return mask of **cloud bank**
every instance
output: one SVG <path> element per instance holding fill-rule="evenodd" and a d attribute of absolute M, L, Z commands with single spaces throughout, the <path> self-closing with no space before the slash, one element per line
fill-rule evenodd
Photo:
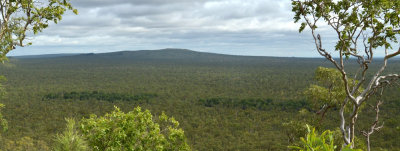
<path fill-rule="evenodd" d="M 200 51 L 240 55 L 283 56 L 293 56 L 302 57 L 315 56 L 310 35 L 298 33 L 298 24 L 293 24 L 290 0 L 284 0 L 167 0 L 71 0 L 72 4 L 79 10 L 79 16 L 68 12 L 59 24 L 52 25 L 42 33 L 30 38 L 34 45 L 24 48 L 18 48 L 11 55 L 45 54 L 56 53 L 73 53 L 106 52 L 126 50 L 158 49 L 167 48 L 185 48 Z"/>

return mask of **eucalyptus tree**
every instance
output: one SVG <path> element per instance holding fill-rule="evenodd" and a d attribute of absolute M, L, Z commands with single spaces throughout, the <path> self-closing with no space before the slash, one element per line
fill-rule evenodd
<path fill-rule="evenodd" d="M 400 50 L 393 46 L 398 44 L 397 37 L 400 33 L 400 1 L 396 0 L 303 0 L 292 0 L 292 10 L 295 14 L 294 19 L 295 22 L 303 21 L 302 22 L 298 32 L 302 32 L 307 26 L 310 29 L 315 45 L 317 52 L 333 64 L 340 74 L 345 94 L 345 98 L 341 101 L 339 113 L 340 119 L 340 128 L 343 138 L 344 143 L 354 145 L 355 132 L 355 127 L 360 108 L 372 95 L 377 94 L 386 86 L 391 84 L 400 77 L 398 74 L 384 74 L 389 59 L 391 59 L 400 54 Z M 322 44 L 327 44 L 319 33 L 321 32 L 319 27 L 325 27 L 331 29 L 336 35 L 336 42 L 334 47 L 328 48 Z M 370 67 L 376 57 L 377 51 L 383 51 L 383 63 L 377 71 L 370 71 Z M 349 70 L 344 62 L 349 58 L 355 58 L 359 66 L 350 80 Z M 363 134 L 367 136 L 382 127 L 377 125 L 377 119 L 369 130 Z M 379 112 L 380 101 L 375 105 L 377 116 Z M 351 105 L 352 109 L 348 113 L 345 109 L 346 105 Z M 367 72 L 374 72 L 372 77 L 367 76 Z"/>

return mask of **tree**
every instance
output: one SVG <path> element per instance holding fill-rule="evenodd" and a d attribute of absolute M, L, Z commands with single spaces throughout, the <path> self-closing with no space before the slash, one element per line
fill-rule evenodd
<path fill-rule="evenodd" d="M 320 108 L 317 114 L 321 115 L 321 122 L 329 110 L 329 109 L 336 108 L 342 105 L 346 97 L 343 81 L 341 79 L 341 73 L 333 68 L 318 67 L 316 70 L 314 79 L 317 81 L 317 84 L 311 84 L 304 93 L 308 99 L 312 101 L 315 107 Z M 350 87 L 355 85 L 359 82 L 350 78 L 349 77 Z M 351 104 L 345 105 L 345 110 L 351 110 Z M 363 89 L 361 86 L 355 94 L 360 94 Z"/>
<path fill-rule="evenodd" d="M 77 129 L 75 120 L 73 119 L 66 119 L 67 125 L 67 126 L 64 132 L 61 134 L 56 135 L 55 140 L 54 147 L 54 151 L 84 151 L 88 150 L 88 147 L 84 138 L 80 133 L 79 135 L 79 130 Z"/>
<path fill-rule="evenodd" d="M 30 42 L 26 43 L 24 41 L 29 33 L 29 32 L 33 32 L 33 34 L 36 34 L 46 28 L 47 28 L 50 22 L 58 23 L 62 18 L 62 16 L 66 10 L 71 10 L 77 15 L 78 11 L 72 7 L 68 0 L 4 0 L 0 0 L 0 10 L 1 14 L 0 21 L 0 61 L 7 60 L 6 54 L 18 46 L 23 47 L 31 44 Z"/>
<path fill-rule="evenodd" d="M 191 150 L 186 141 L 183 130 L 179 128 L 179 123 L 174 118 L 170 118 L 163 114 L 155 121 L 149 110 L 142 111 L 140 107 L 135 108 L 132 112 L 125 113 L 119 110 L 116 106 L 114 111 L 102 117 L 98 117 L 94 115 L 87 119 L 83 119 L 81 122 L 81 129 L 88 142 L 89 147 L 96 151 L 127 150 L 143 150 L 166 151 L 180 151 Z"/>
<path fill-rule="evenodd" d="M 344 143 L 354 146 L 355 131 L 355 127 L 360 108 L 371 96 L 385 87 L 391 84 L 400 77 L 398 74 L 392 74 L 382 75 L 386 68 L 388 60 L 400 54 L 400 48 L 397 50 L 393 49 L 392 45 L 398 42 L 396 36 L 400 35 L 400 1 L 386 0 L 340 0 L 336 1 L 328 0 L 292 0 L 292 11 L 295 13 L 294 18 L 294 22 L 303 21 L 298 31 L 302 32 L 307 26 L 311 31 L 312 35 L 318 53 L 331 62 L 340 73 L 345 95 L 339 110 L 340 122 L 340 127 L 343 137 Z M 333 30 L 337 37 L 335 47 L 330 50 L 324 47 L 321 35 L 317 33 L 318 26 L 328 27 Z M 367 74 L 374 59 L 376 52 L 381 50 L 384 51 L 383 62 L 379 69 L 375 71 L 372 77 L 368 77 Z M 353 75 L 353 80 L 350 80 L 349 70 L 343 61 L 352 57 L 356 59 L 359 67 Z M 371 127 L 372 132 L 382 127 L 374 124 Z M 344 111 L 347 105 L 351 105 L 352 109 L 348 112 Z M 357 94 L 363 85 L 364 89 Z M 379 101 L 376 106 L 379 107 Z"/>

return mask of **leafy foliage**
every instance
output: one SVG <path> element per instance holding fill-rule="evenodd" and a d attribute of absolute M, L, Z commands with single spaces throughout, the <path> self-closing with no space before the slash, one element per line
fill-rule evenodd
<path fill-rule="evenodd" d="M 315 106 L 321 107 L 321 106 L 325 105 L 333 107 L 339 106 L 339 105 L 343 104 L 344 99 L 347 97 L 346 94 L 344 86 L 344 82 L 343 82 L 341 73 L 337 70 L 333 68 L 318 67 L 315 72 L 315 74 L 314 78 L 317 82 L 317 84 L 314 84 L 310 85 L 310 87 L 305 90 L 304 94 L 311 100 L 313 100 Z M 358 82 L 350 78 L 349 79 L 350 83 L 349 85 L 353 86 L 357 84 Z M 357 93 L 356 94 L 361 92 L 364 88 L 359 88 Z M 349 88 L 352 89 L 352 87 Z"/>
<path fill-rule="evenodd" d="M 322 20 L 338 32 L 339 38 L 335 45 L 335 49 L 344 51 L 343 53 L 347 58 L 353 53 L 357 54 L 357 50 L 353 49 L 354 40 L 357 41 L 360 36 L 357 31 L 374 32 L 368 37 L 367 42 L 374 48 L 383 47 L 388 48 L 392 48 L 392 43 L 397 43 L 396 35 L 400 34 L 400 32 L 396 29 L 400 28 L 400 2 L 391 0 L 341 0 L 337 1 L 327 0 L 301 0 L 303 1 L 296 0 L 292 0 L 292 10 L 295 14 L 294 19 L 296 23 L 307 16 L 315 16 L 312 21 L 310 17 L 308 22 L 303 22 L 299 29 L 300 32 L 304 30 L 307 26 L 313 29 L 318 28 L 314 22 Z"/>
<path fill-rule="evenodd" d="M 312 129 L 307 125 L 306 124 L 307 129 L 307 133 L 305 138 L 300 138 L 301 142 L 300 146 L 290 146 L 289 148 L 295 149 L 301 151 L 312 151 L 316 150 L 321 151 L 332 151 L 336 149 L 336 147 L 333 142 L 334 141 L 333 137 L 332 132 L 328 130 L 323 132 L 321 135 L 319 135 L 315 132 L 315 128 L 312 128 Z"/>
<path fill-rule="evenodd" d="M 318 134 L 315 130 L 315 128 L 310 128 L 310 126 L 306 124 L 307 132 L 307 133 L 305 137 L 300 138 L 300 145 L 298 146 L 289 146 L 289 148 L 300 151 L 333 151 L 337 149 L 339 147 L 334 144 L 334 137 L 333 133 L 329 130 L 324 131 L 322 134 Z M 357 149 L 352 149 L 348 146 L 346 146 L 340 150 L 345 151 L 361 151 L 363 150 Z"/>
<path fill-rule="evenodd" d="M 58 21 L 62 19 L 62 16 L 66 10 L 71 10 L 77 15 L 78 11 L 72 7 L 68 0 L 47 0 L 38 2 L 31 0 L 6 0 L 0 4 L 2 9 L 1 28 L 0 41 L 0 61 L 3 61 L 7 59 L 6 54 L 17 46 L 22 46 L 31 45 L 31 43 L 24 43 L 28 31 L 30 31 L 36 34 L 46 28 L 47 28 L 50 22 L 58 23 Z"/>
<path fill-rule="evenodd" d="M 126 113 L 121 112 L 116 106 L 114 111 L 102 117 L 98 117 L 94 115 L 87 119 L 82 119 L 81 128 L 88 141 L 90 147 L 94 150 L 102 151 L 121 150 L 153 150 L 157 151 L 172 150 L 190 150 L 190 149 L 186 142 L 183 130 L 178 128 L 179 124 L 174 118 L 169 118 L 163 113 L 159 118 L 161 124 L 159 124 L 154 121 L 150 111 L 141 111 L 140 107 L 135 108 L 133 111 Z"/>
<path fill-rule="evenodd" d="M 79 132 L 76 126 L 76 123 L 74 119 L 70 119 L 66 118 L 67 126 L 63 133 L 59 134 L 57 134 L 54 141 L 55 141 L 54 145 L 54 151 L 85 151 L 89 150 L 86 142 L 81 134 L 79 134 Z"/>

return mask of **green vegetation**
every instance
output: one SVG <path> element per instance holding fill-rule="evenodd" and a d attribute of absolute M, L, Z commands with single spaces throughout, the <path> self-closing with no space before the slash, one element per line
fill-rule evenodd
<path fill-rule="evenodd" d="M 94 115 L 87 119 L 82 119 L 81 128 L 85 137 L 87 138 L 89 145 L 94 151 L 103 151 L 126 150 L 142 150 L 165 151 L 184 151 L 191 150 L 187 143 L 182 129 L 178 128 L 179 124 L 174 118 L 170 118 L 163 114 L 158 117 L 158 122 L 153 121 L 153 117 L 149 111 L 147 110 L 143 112 L 139 106 L 129 113 L 123 113 L 117 108 L 111 113 L 107 114 L 103 117 L 98 117 Z"/>
<path fill-rule="evenodd" d="M 300 145 L 298 146 L 289 146 L 289 148 L 301 151 L 332 151 L 336 150 L 345 151 L 363 151 L 360 149 L 352 149 L 348 146 L 342 147 L 338 145 L 335 145 L 334 140 L 335 140 L 334 135 L 334 133 L 329 130 L 324 131 L 323 133 L 319 135 L 316 131 L 315 128 L 310 128 L 310 126 L 306 124 L 307 132 L 305 138 L 301 137 Z"/>
<path fill-rule="evenodd" d="M 3 132 L 7 130 L 8 128 L 8 123 L 6 119 L 5 119 L 1 113 L 1 111 L 0 114 L 0 126 L 2 129 L 1 133 L 2 132 Z M 4 104 L 0 104 L 0 111 L 2 110 L 3 110 L 4 106 Z"/>
<path fill-rule="evenodd" d="M 400 150 L 398 124 L 400 103 L 398 89 L 390 88 L 385 91 L 385 95 L 373 96 L 377 90 L 393 80 L 381 80 L 400 76 L 396 75 L 381 76 L 386 67 L 387 61 L 400 54 L 400 49 L 392 54 L 388 53 L 392 43 L 397 43 L 400 25 L 399 18 L 400 2 L 385 0 L 376 1 L 360 0 L 342 0 L 337 2 L 329 0 L 292 0 L 295 23 L 304 18 L 299 31 L 303 31 L 306 26 L 311 29 L 317 50 L 320 54 L 333 64 L 337 71 L 322 67 L 318 68 L 316 74 L 317 83 L 307 87 L 312 80 L 312 72 L 322 60 L 316 59 L 249 57 L 229 56 L 178 50 L 127 52 L 121 52 L 106 54 L 90 54 L 64 57 L 12 59 L 11 63 L 0 67 L 9 79 L 6 83 L 0 76 L 0 96 L 4 96 L 4 82 L 7 87 L 8 95 L 2 100 L 7 106 L 4 110 L 4 117 L 0 113 L 0 125 L 5 131 L 9 125 L 12 129 L 1 133 L 0 150 L 94 150 L 188 150 L 192 148 L 196 150 L 284 150 L 289 145 L 298 150 L 350 150 L 364 146 L 358 139 L 361 135 L 358 131 L 370 128 L 371 133 L 363 133 L 368 139 L 367 147 L 370 151 L 370 134 L 377 130 L 378 112 L 382 110 L 380 117 L 387 123 L 382 131 L 371 138 L 374 143 L 372 150 L 384 148 L 391 150 Z M 77 15 L 77 10 L 66 0 L 47 0 L 39 2 L 28 0 L 8 0 L 1 4 L 3 18 L 1 23 L 0 62 L 7 60 L 6 54 L 18 46 L 32 45 L 25 41 L 27 32 L 39 33 L 51 23 L 60 21 L 65 11 L 71 10 Z M 315 33 L 317 20 L 323 20 L 336 31 L 339 37 L 334 49 L 338 52 L 339 61 L 335 60 L 322 46 L 321 36 Z M 341 129 L 333 132 L 328 130 L 319 135 L 316 129 L 302 126 L 306 123 L 317 124 L 317 129 L 333 129 L 339 119 L 326 111 L 330 109 L 340 112 Z M 385 55 L 382 62 L 373 58 L 375 48 L 385 48 Z M 61 121 L 68 117 L 82 119 L 77 123 L 71 119 L 67 119 L 67 128 L 61 133 L 63 126 Z M 320 114 L 322 110 L 322 117 L 327 117 L 323 124 L 316 122 L 314 113 Z M 357 49 L 360 35 L 364 36 L 364 47 L 361 51 Z M 398 72 L 400 64 L 398 60 L 394 60 L 391 72 Z M 371 64 L 372 60 L 384 65 L 379 68 Z M 364 108 L 366 104 L 377 104 L 373 109 Z M 369 69 L 379 70 L 376 74 L 368 73 Z M 161 116 L 154 118 L 149 109 Z M 368 121 L 373 120 L 376 113 L 375 123 L 371 126 Z M 162 110 L 178 119 L 167 117 Z M 113 110 L 112 105 L 122 107 Z M 138 104 L 147 109 L 143 112 Z M 366 78 L 372 78 L 368 85 Z M 342 114 L 350 114 L 347 119 Z M 306 135 L 298 141 L 297 137 Z M 382 98 L 386 103 L 381 106 Z M 187 132 L 187 141 L 183 129 Z M 181 121 L 182 130 L 177 120 Z M 305 89 L 306 98 L 302 96 Z M 364 56 L 358 53 L 365 51 Z M 348 59 L 354 56 L 357 60 Z M 364 116 L 358 115 L 362 111 Z"/>
<path fill-rule="evenodd" d="M 187 143 L 193 150 L 286 150 L 290 143 L 291 130 L 286 130 L 282 123 L 297 121 L 314 125 L 320 133 L 326 129 L 334 130 L 337 125 L 337 108 L 331 108 L 331 112 L 327 112 L 322 125 L 318 125 L 309 121 L 315 121 L 315 112 L 319 111 L 319 107 L 313 105 L 313 101 L 302 94 L 314 82 L 315 69 L 319 66 L 332 67 L 321 59 L 282 58 L 264 57 L 247 57 L 205 54 L 182 50 L 147 51 L 146 54 L 142 51 L 105 54 L 82 55 L 53 58 L 19 59 L 10 58 L 8 65 L 0 66 L 0 70 L 4 73 L 8 80 L 4 83 L 8 93 L 2 101 L 6 106 L 2 112 L 10 128 L 2 134 L 1 146 L 3 150 L 8 142 L 14 142 L 14 147 L 21 143 L 21 138 L 30 138 L 30 142 L 36 146 L 54 147 L 56 143 L 54 139 L 57 134 L 63 135 L 65 127 L 65 118 L 88 119 L 92 113 L 102 118 L 107 113 L 114 111 L 113 105 L 120 107 L 121 112 L 128 113 L 139 105 L 157 117 L 164 111 L 166 115 L 172 116 L 180 123 L 179 127 L 185 132 Z M 374 142 L 372 149 L 384 148 L 390 150 L 400 150 L 400 132 L 396 129 L 400 124 L 400 99 L 400 94 L 398 88 L 388 88 L 385 92 L 385 102 L 381 107 L 381 117 L 385 123 L 385 128 L 371 137 Z M 148 101 L 99 100 L 94 97 L 67 99 L 61 98 L 43 99 L 47 94 L 59 94 L 75 92 L 92 94 L 94 90 L 105 95 L 114 94 L 121 96 L 149 94 L 156 94 L 156 96 L 147 97 Z M 393 60 L 389 69 L 395 72 L 399 72 L 400 61 Z M 216 99 L 219 104 L 213 103 L 207 105 L 200 100 Z M 358 121 L 370 121 L 369 116 L 360 116 Z M 347 63 L 351 68 L 355 68 L 354 60 L 350 59 Z M 369 127 L 370 123 L 361 124 L 359 130 Z M 369 110 L 364 110 L 365 115 L 375 115 Z M 357 134 L 359 139 L 363 139 L 362 134 Z M 296 136 L 306 137 L 304 133 Z M 376 70 L 376 65 L 370 67 Z M 370 77 L 373 73 L 367 73 Z M 299 141 L 298 137 L 293 141 Z M 380 59 L 375 62 L 381 63 Z"/>
<path fill-rule="evenodd" d="M 323 132 L 321 135 L 316 134 L 315 129 L 315 128 L 309 129 L 311 128 L 307 125 L 306 124 L 307 129 L 307 133 L 305 138 L 301 137 L 301 146 L 290 146 L 290 148 L 295 149 L 301 151 L 312 151 L 316 150 L 321 151 L 333 151 L 338 147 L 334 145 L 334 140 L 332 132 L 328 130 Z"/>
<path fill-rule="evenodd" d="M 54 146 L 53 150 L 56 151 L 87 151 L 89 147 L 88 147 L 86 142 L 84 138 L 79 132 L 79 131 L 76 126 L 76 121 L 73 119 L 69 119 L 67 118 L 66 120 L 67 124 L 66 129 L 61 134 L 57 134 L 54 141 Z"/>
<path fill-rule="evenodd" d="M 24 0 L 3 0 L 0 4 L 2 18 L 0 20 L 0 61 L 3 65 L 8 59 L 6 55 L 17 47 L 17 46 L 22 47 L 31 45 L 33 43 L 25 41 L 27 34 L 37 34 L 46 28 L 52 23 L 57 23 L 62 19 L 62 15 L 68 10 L 70 10 L 77 15 L 78 11 L 69 3 L 69 0 L 46 0 L 42 1 Z M 32 151 L 39 150 L 49 150 L 45 142 L 38 140 L 33 140 L 32 138 L 25 136 L 16 141 L 4 139 L 0 135 L 1 149 L 17 151 L 24 151 L 28 150 Z M 2 82 L 6 79 L 0 74 L 0 98 L 2 98 L 5 93 L 3 84 Z M 4 119 L 2 114 L 0 112 L 0 125 L 5 131 L 7 128 L 7 120 Z M 0 103 L 0 108 L 4 108 L 4 105 Z"/>
<path fill-rule="evenodd" d="M 33 44 L 30 42 L 25 42 L 26 37 L 27 33 L 31 32 L 37 34 L 46 28 L 47 28 L 50 23 L 57 23 L 61 20 L 63 15 L 65 11 L 70 10 L 77 15 L 78 11 L 69 3 L 69 0 L 45 0 L 40 2 L 29 0 L 6 0 L 0 3 L 2 17 L 1 22 L 0 28 L 1 32 L 0 37 L 0 62 L 4 62 L 7 58 L 6 56 L 9 52 L 13 50 L 18 46 L 22 47 L 27 46 Z"/>
<path fill-rule="evenodd" d="M 285 111 L 290 111 L 302 109 L 310 109 L 311 105 L 307 101 L 303 100 L 295 101 L 292 100 L 288 101 L 274 101 L 271 99 L 243 99 L 221 98 L 211 98 L 209 99 L 201 99 L 200 98 L 199 103 L 207 107 L 218 107 L 235 108 L 242 109 L 244 110 L 250 108 L 248 109 L 264 110 L 266 111 L 275 109 Z"/>
<path fill-rule="evenodd" d="M 98 100 L 111 101 L 109 102 L 118 101 L 137 101 L 150 100 L 148 99 L 158 96 L 155 94 L 139 94 L 135 95 L 129 94 L 111 93 L 107 93 L 95 91 L 89 92 L 76 92 L 72 91 L 74 92 L 53 93 L 46 94 L 43 98 L 43 100 L 59 99 L 72 100 L 92 100 L 90 99 Z"/>
<path fill-rule="evenodd" d="M 380 108 L 383 101 L 383 92 L 388 87 L 396 83 L 400 76 L 395 71 L 387 69 L 389 60 L 392 61 L 396 56 L 400 55 L 400 51 L 397 47 L 393 48 L 394 44 L 398 44 L 398 38 L 400 34 L 400 1 L 386 0 L 339 0 L 335 1 L 329 0 L 292 0 L 292 12 L 294 12 L 294 22 L 302 22 L 299 28 L 300 33 L 306 28 L 310 29 L 317 53 L 331 63 L 337 72 L 332 72 L 333 78 L 326 76 L 321 79 L 333 84 L 327 87 L 314 85 L 309 92 L 315 96 L 319 97 L 315 92 L 320 92 L 325 106 L 339 108 L 338 121 L 338 127 L 341 132 L 344 144 L 353 149 L 356 145 L 356 138 L 360 127 L 360 123 L 364 124 L 369 121 L 361 121 L 357 119 L 361 116 L 365 116 L 363 107 L 368 103 L 375 102 L 371 97 L 376 97 L 377 100 L 370 110 L 376 111 L 374 116 L 368 115 L 367 116 L 376 117 L 370 121 L 371 126 L 361 130 L 367 141 L 367 150 L 371 151 L 371 143 L 370 139 L 371 135 L 380 130 L 383 126 L 380 116 Z M 326 47 L 326 40 L 320 34 L 334 33 L 335 37 L 334 43 L 334 47 Z M 357 59 L 358 69 L 352 69 L 344 63 L 351 58 Z M 379 69 L 371 69 L 370 67 L 377 64 L 376 54 L 383 54 L 383 63 L 379 64 Z M 373 76 L 368 75 L 367 72 L 376 72 Z M 321 30 L 319 27 L 328 27 Z M 351 106 L 351 109 L 345 109 Z"/>

